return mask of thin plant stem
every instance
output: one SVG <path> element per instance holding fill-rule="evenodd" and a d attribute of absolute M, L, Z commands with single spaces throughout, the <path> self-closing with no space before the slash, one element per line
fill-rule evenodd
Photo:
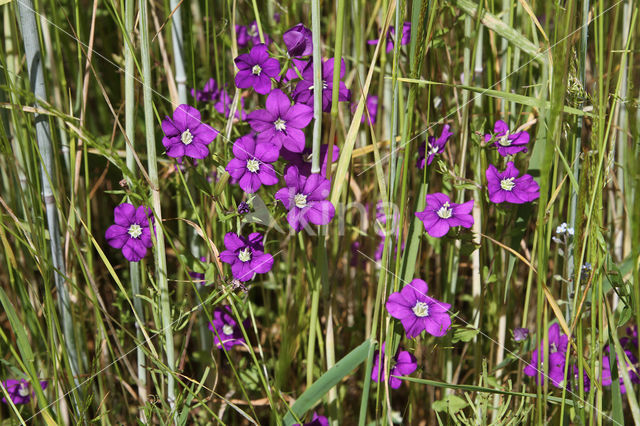
<path fill-rule="evenodd" d="M 126 137 L 129 143 L 126 144 L 126 163 L 131 176 L 135 176 L 137 168 L 134 156 L 135 140 L 135 118 L 134 55 L 130 39 L 125 42 L 124 50 L 125 54 L 125 121 Z M 135 311 L 138 318 L 144 318 L 144 312 L 141 298 L 139 296 L 141 292 L 140 283 L 140 262 L 130 262 L 129 266 L 133 301 Z M 146 385 L 147 381 L 145 353 L 142 347 L 138 347 L 136 351 L 138 396 L 141 406 L 146 405 L 147 395 Z M 133 34 L 135 0 L 125 0 L 125 26 L 127 35 Z M 140 324 L 136 321 L 136 341 L 141 341 L 143 337 Z M 142 422 L 146 421 L 145 409 L 141 409 L 139 415 Z M 127 180 L 130 188 L 134 182 L 131 177 Z"/>
<path fill-rule="evenodd" d="M 150 48 L 148 26 L 147 0 L 140 0 L 140 23 L 143 93 L 148 168 L 151 190 L 152 206 L 157 226 L 162 227 L 162 216 L 160 198 L 158 172 L 154 131 L 154 121 L 151 79 Z M 167 392 L 166 399 L 172 412 L 172 416 L 177 422 L 177 412 L 175 408 L 175 362 L 173 333 L 167 276 L 164 234 L 160 231 L 155 233 L 156 278 L 160 294 L 160 316 L 165 341 L 166 363 L 168 369 L 167 374 Z"/>

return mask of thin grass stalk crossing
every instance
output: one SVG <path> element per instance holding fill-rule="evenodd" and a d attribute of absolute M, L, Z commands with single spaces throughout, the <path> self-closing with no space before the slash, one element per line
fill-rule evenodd
<path fill-rule="evenodd" d="M 127 142 L 126 146 L 126 163 L 131 177 L 127 181 L 130 188 L 134 185 L 132 177 L 136 176 L 137 167 L 134 156 L 135 140 L 135 104 L 134 63 L 133 40 L 127 37 L 124 45 L 125 61 L 124 77 L 125 81 L 125 125 Z M 140 296 L 141 292 L 140 279 L 141 270 L 139 262 L 130 262 L 129 266 L 133 301 L 135 311 L 138 318 L 144 318 L 144 310 Z M 137 376 L 137 390 L 142 406 L 147 402 L 147 382 L 146 361 L 143 347 L 137 347 L 136 352 Z M 126 34 L 133 34 L 135 5 L 137 0 L 125 0 L 125 22 Z M 139 322 L 136 322 L 136 340 L 141 342 L 143 337 Z M 140 410 L 140 421 L 145 422 L 146 418 L 144 410 Z"/>

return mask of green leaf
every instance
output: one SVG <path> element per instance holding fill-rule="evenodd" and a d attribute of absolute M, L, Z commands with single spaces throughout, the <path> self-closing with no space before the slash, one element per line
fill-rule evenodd
<path fill-rule="evenodd" d="M 447 395 L 444 399 L 434 402 L 432 406 L 434 410 L 441 412 L 448 412 L 452 417 L 459 411 L 463 409 L 468 406 L 468 403 L 463 399 L 455 395 Z"/>
<path fill-rule="evenodd" d="M 472 340 L 479 332 L 479 330 L 472 328 L 466 327 L 464 328 L 460 328 L 455 331 L 452 339 L 452 343 L 456 343 L 461 341 L 464 342 L 468 342 Z"/>
<path fill-rule="evenodd" d="M 353 370 L 366 360 L 370 345 L 374 342 L 367 340 L 339 361 L 329 370 L 325 373 L 308 388 L 293 405 L 284 418 L 284 422 L 285 426 L 290 426 L 296 423 L 295 416 L 299 419 L 304 417 L 305 413 L 314 407 L 317 402 L 333 387 Z"/>

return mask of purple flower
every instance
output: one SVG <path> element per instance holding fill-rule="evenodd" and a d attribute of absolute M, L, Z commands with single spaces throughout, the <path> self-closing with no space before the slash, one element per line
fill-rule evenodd
<path fill-rule="evenodd" d="M 18 380 L 12 379 L 8 379 L 1 382 L 2 385 L 6 390 L 12 402 L 16 405 L 29 403 L 31 399 L 35 396 L 35 392 L 33 391 L 30 383 L 24 379 Z M 46 381 L 40 381 L 40 385 L 43 390 L 47 388 L 48 382 Z M 1 402 L 8 403 L 7 399 L 3 396 Z"/>
<path fill-rule="evenodd" d="M 250 53 L 241 54 L 234 60 L 238 68 L 238 72 L 235 78 L 235 83 L 238 88 L 246 88 L 253 87 L 256 92 L 260 94 L 268 94 L 271 90 L 271 78 L 276 78 L 280 72 L 280 65 L 278 60 L 270 57 L 267 48 L 266 44 L 257 44 L 251 49 Z"/>
<path fill-rule="evenodd" d="M 527 328 L 515 328 L 513 332 L 515 342 L 519 342 L 524 340 L 528 337 L 529 331 Z"/>
<path fill-rule="evenodd" d="M 221 308 L 215 308 L 213 315 L 213 320 L 208 326 L 214 335 L 214 343 L 217 348 L 223 348 L 228 351 L 235 345 L 241 345 L 246 343 L 240 327 L 239 326 L 232 316 L 232 312 L 229 306 L 227 305 Z"/>
<path fill-rule="evenodd" d="M 232 98 L 231 98 L 226 90 L 222 89 L 220 92 L 215 104 L 214 103 L 214 107 L 218 113 L 223 114 L 227 119 L 229 116 L 232 102 Z M 240 96 L 239 106 L 236 110 L 235 117 L 243 121 L 248 117 L 244 108 L 244 98 Z"/>
<path fill-rule="evenodd" d="M 167 116 L 162 122 L 162 128 L 165 135 L 162 142 L 166 149 L 166 152 L 169 157 L 179 157 L 186 156 L 198 159 L 205 158 L 210 154 L 207 145 L 215 139 L 219 132 L 208 125 L 201 122 L 201 117 L 200 113 L 197 109 L 181 103 L 173 113 L 173 120 Z"/>
<path fill-rule="evenodd" d="M 290 57 L 298 57 L 311 55 L 313 51 L 312 36 L 312 32 L 301 23 L 300 23 L 287 30 L 283 35 L 283 40 L 287 48 L 288 53 Z"/>
<path fill-rule="evenodd" d="M 361 119 L 361 123 L 365 123 L 366 120 L 369 124 L 372 125 L 376 123 L 378 104 L 378 97 L 375 95 L 368 95 L 366 103 L 366 110 L 363 114 Z M 352 113 L 356 111 L 357 106 L 357 102 L 354 102 L 351 106 Z M 366 114 L 368 110 L 368 115 Z M 369 120 L 367 120 L 368 116 Z"/>
<path fill-rule="evenodd" d="M 334 205 L 326 199 L 330 192 L 330 181 L 317 174 L 313 174 L 308 177 L 301 175 L 296 167 L 292 166 L 287 169 L 284 178 L 287 186 L 277 191 L 275 198 L 283 203 L 284 207 L 290 212 L 287 215 L 287 221 L 296 232 L 300 231 L 308 222 L 318 225 L 326 225 L 331 221 L 335 213 Z"/>
<path fill-rule="evenodd" d="M 548 368 L 548 377 L 554 386 L 562 388 L 564 377 L 565 355 L 568 344 L 568 337 L 560 332 L 559 324 L 555 323 L 550 326 L 548 333 L 548 344 L 546 341 L 539 343 L 537 347 L 532 353 L 531 362 L 524 368 L 524 372 L 527 376 L 534 377 L 538 371 L 538 375 L 535 380 L 539 385 L 543 376 L 544 347 L 548 346 L 549 359 L 550 361 Z"/>
<path fill-rule="evenodd" d="M 570 392 L 577 388 L 576 387 L 579 381 L 579 367 L 575 364 L 571 366 L 571 371 L 573 371 L 573 375 L 570 378 L 567 388 Z M 589 392 L 590 388 L 590 380 L 584 369 L 583 371 L 583 381 L 582 385 L 585 392 Z"/>
<path fill-rule="evenodd" d="M 554 386 L 559 388 L 563 387 L 565 360 L 565 354 L 561 352 L 549 352 L 548 378 Z M 531 362 L 524 368 L 524 374 L 531 377 L 535 377 L 537 371 L 536 383 L 539 384 L 543 381 L 544 367 L 543 363 L 544 361 L 544 357 L 543 352 L 533 351 Z"/>
<path fill-rule="evenodd" d="M 419 154 L 416 166 L 420 169 L 422 169 L 427 165 L 431 164 L 436 154 L 441 154 L 444 150 L 446 144 L 453 133 L 449 131 L 450 127 L 449 125 L 444 125 L 440 136 L 437 140 L 434 136 L 429 136 L 427 141 L 419 147 Z"/>
<path fill-rule="evenodd" d="M 226 249 L 219 254 L 222 261 L 231 265 L 233 277 L 243 282 L 250 280 L 258 273 L 267 273 L 272 269 L 273 263 L 273 258 L 270 254 L 264 253 L 264 249 L 262 241 L 263 237 L 260 233 L 252 233 L 247 237 L 240 236 L 232 232 L 228 232 L 224 238 L 224 244 Z"/>
<path fill-rule="evenodd" d="M 283 149 L 281 151 L 281 157 L 288 163 L 288 167 L 294 166 L 297 167 L 300 174 L 307 177 L 311 175 L 311 156 L 312 148 L 305 148 L 302 152 L 298 153 Z M 328 144 L 321 145 L 320 152 L 321 165 L 320 172 L 321 176 L 326 178 L 326 172 L 328 157 Z M 335 163 L 338 159 L 340 149 L 334 143 L 332 153 L 332 163 Z"/>
<path fill-rule="evenodd" d="M 257 21 L 253 21 L 249 26 L 236 25 L 237 44 L 239 48 L 244 48 L 248 46 L 250 42 L 254 45 L 260 44 L 261 42 L 257 25 Z M 263 34 L 265 43 L 267 45 L 271 44 L 271 40 L 267 34 Z"/>
<path fill-rule="evenodd" d="M 305 423 L 304 422 L 303 426 L 329 426 L 329 421 L 327 417 L 321 416 L 314 412 L 314 414 L 311 422 Z M 292 426 L 300 426 L 300 424 L 295 424 Z"/>
<path fill-rule="evenodd" d="M 303 151 L 305 144 L 305 136 L 303 130 L 309 123 L 313 117 L 313 109 L 306 105 L 298 103 L 291 105 L 289 98 L 279 89 L 275 89 L 268 96 L 266 102 L 266 109 L 251 112 L 248 117 L 248 121 L 254 131 L 259 132 L 258 141 L 265 140 L 276 145 L 278 149 L 283 146 L 290 151 L 297 152 Z"/>
<path fill-rule="evenodd" d="M 233 153 L 235 157 L 228 164 L 226 168 L 230 175 L 233 183 L 238 183 L 243 190 L 248 193 L 253 193 L 257 191 L 261 185 L 274 185 L 279 182 L 273 167 L 270 163 L 277 161 L 279 154 L 279 148 L 272 144 L 267 142 L 262 142 L 256 143 L 256 135 L 245 135 L 237 140 L 233 146 Z"/>
<path fill-rule="evenodd" d="M 508 125 L 502 120 L 497 120 L 494 125 L 494 134 L 485 134 L 485 142 L 489 142 L 494 139 L 494 143 L 500 155 L 504 157 L 515 154 L 519 152 L 527 152 L 526 144 L 530 141 L 530 136 L 527 131 L 518 132 L 511 134 L 510 133 Z"/>
<path fill-rule="evenodd" d="M 498 203 L 507 202 L 517 204 L 521 204 L 532 201 L 539 198 L 539 187 L 531 175 L 525 174 L 518 178 L 519 172 L 511 161 L 507 163 L 507 168 L 502 172 L 498 172 L 495 166 L 489 165 L 486 171 L 486 176 L 488 184 L 489 198 L 491 202 Z"/>
<path fill-rule="evenodd" d="M 426 195 L 426 206 L 424 211 L 415 213 L 416 216 L 423 222 L 425 229 L 430 236 L 435 238 L 439 238 L 445 235 L 451 227 L 461 226 L 469 229 L 475 223 L 471 213 L 474 203 L 474 199 L 462 204 L 453 203 L 448 196 L 442 193 L 436 193 Z"/>
<path fill-rule="evenodd" d="M 389 383 L 391 388 L 398 389 L 402 383 L 402 379 L 392 376 L 407 376 L 414 372 L 417 368 L 416 358 L 409 352 L 399 348 L 396 354 L 391 361 L 391 371 L 389 375 Z M 374 357 L 374 363 L 371 377 L 373 381 L 378 382 L 379 378 L 384 378 L 386 375 L 386 371 L 379 372 L 381 362 L 383 370 L 386 362 L 385 345 L 387 343 L 383 343 L 381 350 L 376 350 Z"/>
<path fill-rule="evenodd" d="M 137 262 L 146 256 L 147 249 L 152 247 L 150 224 L 153 224 L 153 218 L 151 209 L 143 206 L 137 208 L 129 203 L 124 203 L 115 207 L 114 212 L 114 220 L 115 224 L 110 226 L 107 230 L 105 236 L 110 246 L 117 249 L 121 249 L 123 254 L 126 259 L 132 262 Z"/>
<path fill-rule="evenodd" d="M 313 78 L 313 63 L 311 60 L 302 72 L 302 80 L 297 84 L 292 96 L 297 102 L 301 102 L 313 107 L 313 91 L 314 87 Z M 322 62 L 322 78 L 323 94 L 322 99 L 323 111 L 330 112 L 331 106 L 333 85 L 334 57 Z M 350 97 L 350 92 L 346 87 L 344 82 L 340 81 L 338 99 L 340 101 L 349 101 Z M 345 62 L 341 59 L 341 65 L 340 78 L 343 79 L 345 72 Z"/>
<path fill-rule="evenodd" d="M 603 386 L 609 386 L 613 383 L 613 379 L 611 371 L 611 365 L 609 355 L 610 347 L 606 346 L 606 353 L 602 359 L 602 377 L 601 382 Z M 640 383 L 640 377 L 630 365 L 637 363 L 637 360 L 630 350 L 623 351 L 631 363 L 624 362 L 625 368 L 629 376 L 631 382 L 635 384 Z M 626 393 L 626 388 L 623 381 L 621 370 L 623 367 L 621 361 L 616 354 L 615 358 L 617 363 L 617 369 L 621 394 Z"/>
<path fill-rule="evenodd" d="M 451 308 L 450 304 L 441 302 L 426 295 L 428 291 L 428 286 L 426 282 L 420 279 L 414 279 L 399 292 L 392 293 L 389 297 L 386 303 L 386 308 L 390 315 L 395 318 L 400 320 L 406 332 L 407 338 L 418 337 L 424 329 L 430 334 L 437 337 L 444 336 L 447 332 L 451 324 L 451 318 L 447 312 Z"/>
<path fill-rule="evenodd" d="M 408 44 L 410 40 L 411 30 L 411 22 L 404 22 L 402 32 L 400 44 L 404 45 Z M 391 52 L 394 48 L 395 30 L 395 26 L 389 26 L 387 37 L 386 51 L 387 53 Z M 372 45 L 376 45 L 380 39 L 374 39 L 372 40 L 368 40 L 366 44 Z"/>
<path fill-rule="evenodd" d="M 202 90 L 191 89 L 191 94 L 197 101 L 201 102 L 205 102 L 214 101 L 219 95 L 220 89 L 214 79 L 210 78 L 204 86 Z"/>

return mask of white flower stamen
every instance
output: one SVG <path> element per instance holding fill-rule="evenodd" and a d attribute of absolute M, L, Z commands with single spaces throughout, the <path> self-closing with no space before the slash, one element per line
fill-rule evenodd
<path fill-rule="evenodd" d="M 181 141 L 184 145 L 188 145 L 192 143 L 193 140 L 193 136 L 188 128 L 181 134 Z"/>
<path fill-rule="evenodd" d="M 247 161 L 246 166 L 247 170 L 248 170 L 253 173 L 254 173 L 258 172 L 260 168 L 260 164 L 258 160 L 254 159 L 251 159 Z"/>
<path fill-rule="evenodd" d="M 435 155 L 439 153 L 439 147 L 435 146 L 430 143 L 429 142 L 428 147 L 427 157 L 431 155 Z"/>
<path fill-rule="evenodd" d="M 299 208 L 303 208 L 307 206 L 307 196 L 304 194 L 297 193 L 294 197 L 294 202 L 295 206 Z"/>
<path fill-rule="evenodd" d="M 452 207 L 451 209 L 450 204 L 447 200 L 440 208 L 437 212 L 437 214 L 440 218 L 445 219 L 449 219 L 452 215 Z"/>
<path fill-rule="evenodd" d="M 29 396 L 30 392 L 29 391 L 28 385 L 24 383 L 21 383 L 19 389 L 18 388 L 18 393 L 22 398 Z"/>
<path fill-rule="evenodd" d="M 260 76 L 261 72 L 262 72 L 262 68 L 258 65 L 257 64 L 253 66 L 252 70 L 252 74 L 259 76 Z"/>
<path fill-rule="evenodd" d="M 513 141 L 509 139 L 510 134 L 507 132 L 502 136 L 498 137 L 497 140 L 498 144 L 504 147 L 506 147 L 511 146 L 512 142 Z"/>
<path fill-rule="evenodd" d="M 282 118 L 278 118 L 273 124 L 274 124 L 276 130 L 281 131 L 285 131 L 286 129 L 286 120 L 285 122 Z"/>
<path fill-rule="evenodd" d="M 142 227 L 138 224 L 132 224 L 128 229 L 127 233 L 129 234 L 131 238 L 139 238 L 142 233 Z"/>
<path fill-rule="evenodd" d="M 426 303 L 417 301 L 412 310 L 417 317 L 425 317 L 429 316 L 429 305 Z"/>
<path fill-rule="evenodd" d="M 502 179 L 500 183 L 500 186 L 503 190 L 510 191 L 515 187 L 514 176 L 510 178 Z"/>
<path fill-rule="evenodd" d="M 250 249 L 247 247 L 239 252 L 238 257 L 239 260 L 243 262 L 247 262 L 251 260 L 252 255 Z"/>
<path fill-rule="evenodd" d="M 228 336 L 233 334 L 233 328 L 231 325 L 227 324 L 225 324 L 222 328 L 223 334 Z"/>

